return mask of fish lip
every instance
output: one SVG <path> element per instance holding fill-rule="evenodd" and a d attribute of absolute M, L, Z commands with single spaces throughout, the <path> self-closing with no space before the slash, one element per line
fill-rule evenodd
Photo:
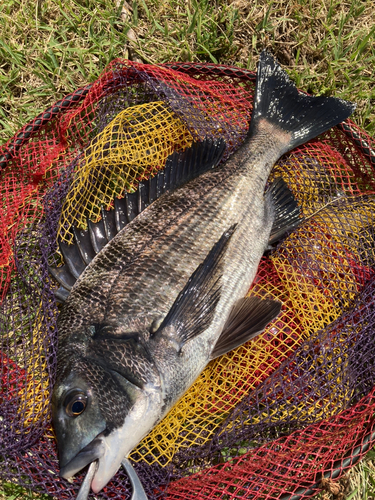
<path fill-rule="evenodd" d="M 66 464 L 60 468 L 59 476 L 63 478 L 67 479 L 73 476 L 87 465 L 92 462 L 101 458 L 104 454 L 105 450 L 105 446 L 103 438 L 103 433 L 101 433 L 96 437 L 86 446 L 71 460 Z"/>

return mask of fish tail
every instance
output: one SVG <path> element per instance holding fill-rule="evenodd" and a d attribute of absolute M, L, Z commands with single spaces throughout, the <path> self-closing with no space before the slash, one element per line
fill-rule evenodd
<path fill-rule="evenodd" d="M 278 137 L 281 141 L 282 154 L 313 138 L 341 122 L 351 115 L 357 105 L 350 102 L 331 97 L 314 97 L 301 94 L 285 72 L 270 53 L 263 51 L 260 56 L 252 117 L 249 133 L 251 137 L 263 130 L 274 133 L 279 131 Z"/>

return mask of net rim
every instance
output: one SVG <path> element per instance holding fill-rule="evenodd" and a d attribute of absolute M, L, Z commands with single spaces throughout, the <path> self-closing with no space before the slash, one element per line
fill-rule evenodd
<path fill-rule="evenodd" d="M 77 89 L 56 102 L 27 123 L 12 137 L 3 145 L 0 148 L 0 171 L 4 169 L 23 145 L 29 141 L 41 128 L 47 124 L 60 113 L 77 104 L 84 99 L 95 83 L 92 83 Z M 199 72 L 205 70 L 208 74 L 223 75 L 233 77 L 255 82 L 256 78 L 256 72 L 234 66 L 230 66 L 211 63 L 195 63 L 171 62 L 162 64 L 159 66 L 186 74 Z M 375 150 L 369 144 L 366 137 L 360 133 L 361 129 L 351 119 L 347 119 L 336 126 L 349 137 L 352 138 L 363 154 L 367 157 L 371 164 L 375 167 Z M 133 61 L 120 59 L 126 64 L 134 65 Z M 154 65 L 143 64 L 145 67 Z"/>
<path fill-rule="evenodd" d="M 60 112 L 65 111 L 83 100 L 94 84 L 90 84 L 80 88 L 58 101 L 25 125 L 7 142 L 7 146 L 0 147 L 0 171 L 11 161 L 20 148 L 30 140 L 40 129 L 57 116 Z M 228 76 L 255 81 L 256 73 L 235 67 L 212 64 L 190 63 L 168 63 L 159 66 L 182 72 L 199 74 L 199 71 L 206 70 L 208 76 L 213 74 L 222 75 L 223 70 L 228 71 Z M 355 143 L 362 153 L 375 168 L 375 153 L 372 138 L 370 138 L 370 144 L 361 131 L 360 127 L 349 119 L 336 127 Z M 362 454 L 367 452 L 370 446 L 375 439 L 375 431 L 367 434 L 355 448 L 349 458 L 343 458 L 335 463 L 336 468 L 330 468 L 328 473 L 325 473 L 323 477 L 336 478 L 348 467 L 352 466 L 360 459 Z M 317 493 L 316 489 L 320 489 L 319 482 L 313 485 L 303 489 L 303 491 L 281 497 L 280 500 L 297 500 Z"/>

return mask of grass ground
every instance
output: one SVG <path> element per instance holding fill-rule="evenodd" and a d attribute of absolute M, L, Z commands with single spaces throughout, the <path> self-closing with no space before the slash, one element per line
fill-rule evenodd
<path fill-rule="evenodd" d="M 135 53 L 146 62 L 158 63 L 171 60 L 208 61 L 232 64 L 255 69 L 258 55 L 263 47 L 270 47 L 301 89 L 321 95 L 335 95 L 356 101 L 359 105 L 354 120 L 371 133 L 375 133 L 375 88 L 373 74 L 375 59 L 375 25 L 373 16 L 375 5 L 374 0 L 296 0 L 292 2 L 288 0 L 236 0 L 232 2 L 224 0 L 140 0 L 133 2 L 131 18 L 126 23 L 121 15 L 121 2 L 117 8 L 113 0 L 2 0 L 0 7 L 0 142 L 6 142 L 24 123 L 64 95 L 95 79 L 113 58 L 127 56 L 127 36 L 129 28 L 133 29 L 136 38 Z"/>
<path fill-rule="evenodd" d="M 264 46 L 270 48 L 301 89 L 320 95 L 334 95 L 357 102 L 358 107 L 353 119 L 371 134 L 375 135 L 375 87 L 373 73 L 375 62 L 375 2 L 371 0 L 251 0 L 138 0 L 130 5 L 130 16 L 122 16 L 123 2 L 117 4 L 112 0 L 2 0 L 0 6 L 0 144 L 6 142 L 22 125 L 66 94 L 96 79 L 108 63 L 115 58 L 128 56 L 128 38 L 133 40 L 133 54 L 146 62 L 159 63 L 172 60 L 217 62 L 255 69 L 258 55 Z M 350 474 L 350 492 L 341 497 L 358 500 L 375 497 L 375 468 L 371 455 Z M 35 496 L 3 483 L 0 487 L 0 499 L 31 499 Z M 327 492 L 326 498 L 340 498 Z"/>

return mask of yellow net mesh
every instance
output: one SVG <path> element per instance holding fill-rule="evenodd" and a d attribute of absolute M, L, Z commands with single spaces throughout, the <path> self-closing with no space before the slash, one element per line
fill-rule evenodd
<path fill-rule="evenodd" d="M 87 227 L 87 217 L 95 223 L 99 218 L 101 207 L 110 208 L 115 197 L 121 197 L 125 190 L 131 192 L 136 188 L 139 181 L 154 175 L 160 169 L 164 167 L 167 157 L 175 151 L 182 150 L 191 145 L 193 139 L 185 125 L 170 109 L 164 102 L 160 101 L 129 107 L 120 112 L 109 124 L 106 128 L 93 139 L 80 158 L 76 167 L 74 182 L 66 198 L 61 217 L 59 235 L 64 242 L 72 243 L 72 234 L 61 229 L 73 226 L 81 228 Z"/>
<path fill-rule="evenodd" d="M 281 175 L 288 184 L 300 206 L 304 216 L 310 216 L 318 210 L 322 208 L 335 197 L 338 198 L 345 194 L 352 194 L 358 192 L 358 188 L 355 181 L 355 176 L 353 170 L 337 151 L 326 144 L 322 143 L 310 143 L 301 147 L 301 152 L 293 153 L 288 157 L 287 161 L 281 162 L 274 167 L 270 176 L 270 181 Z"/>
<path fill-rule="evenodd" d="M 22 418 L 24 425 L 27 429 L 18 431 L 24 433 L 32 429 L 32 424 L 47 416 L 49 412 L 49 374 L 47 368 L 47 361 L 45 357 L 44 334 L 45 334 L 42 322 L 43 309 L 41 305 L 35 319 L 33 333 L 32 337 L 29 341 L 27 348 L 29 353 L 29 361 L 25 369 L 25 383 L 18 393 L 19 399 L 18 413 Z"/>

